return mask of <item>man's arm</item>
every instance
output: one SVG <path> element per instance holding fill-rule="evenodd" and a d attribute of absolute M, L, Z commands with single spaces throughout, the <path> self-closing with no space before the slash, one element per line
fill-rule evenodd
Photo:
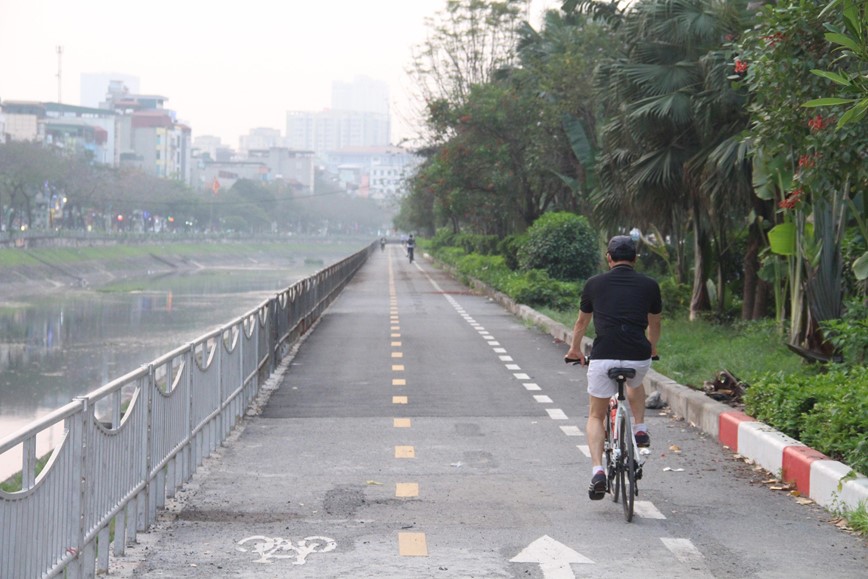
<path fill-rule="evenodd" d="M 662 314 L 652 314 L 648 313 L 648 329 L 647 333 L 648 339 L 651 344 L 652 356 L 657 356 L 657 343 L 660 337 L 661 329 L 661 324 Z"/>
<path fill-rule="evenodd" d="M 574 325 L 573 331 L 573 335 L 570 348 L 565 357 L 569 359 L 579 359 L 583 365 L 585 362 L 585 356 L 581 349 L 582 341 L 585 335 L 588 326 L 592 319 L 592 313 L 587 313 L 581 310 Z"/>

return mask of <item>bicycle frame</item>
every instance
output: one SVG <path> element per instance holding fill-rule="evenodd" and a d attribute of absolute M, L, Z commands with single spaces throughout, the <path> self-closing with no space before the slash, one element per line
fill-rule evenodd
<path fill-rule="evenodd" d="M 618 383 L 618 394 L 611 398 L 605 421 L 606 437 L 604 447 L 608 486 L 615 502 L 621 498 L 627 523 L 632 520 L 635 497 L 638 493 L 637 481 L 641 476 L 644 459 L 638 448 L 632 426 L 633 419 L 631 409 L 624 393 L 624 388 L 630 369 L 615 368 L 609 371 L 609 376 Z M 621 432 L 630 439 L 625 441 L 620 440 Z M 627 457 L 623 456 L 624 449 L 633 456 Z"/>

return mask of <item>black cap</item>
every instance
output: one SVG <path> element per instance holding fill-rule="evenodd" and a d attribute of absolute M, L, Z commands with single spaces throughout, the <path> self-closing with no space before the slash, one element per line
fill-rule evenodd
<path fill-rule="evenodd" d="M 619 235 L 611 238 L 607 246 L 607 250 L 613 261 L 633 261 L 636 257 L 636 246 L 632 238 L 626 235 Z"/>

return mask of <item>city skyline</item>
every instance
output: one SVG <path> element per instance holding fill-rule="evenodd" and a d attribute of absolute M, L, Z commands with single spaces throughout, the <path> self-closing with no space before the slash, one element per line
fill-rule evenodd
<path fill-rule="evenodd" d="M 319 111 L 329 107 L 333 83 L 351 81 L 359 75 L 385 81 L 389 86 L 393 126 L 392 137 L 396 142 L 413 132 L 405 123 L 411 112 L 405 71 L 411 60 L 411 49 L 425 40 L 425 20 L 444 8 L 447 0 L 375 0 L 365 3 L 343 0 L 327 3 L 272 3 L 261 0 L 247 1 L 244 11 L 195 2 L 183 3 L 153 0 L 130 17 L 118 16 L 115 3 L 104 0 L 85 0 L 75 4 L 60 0 L 4 1 L 0 23 L 0 99 L 80 104 L 81 74 L 116 73 L 140 78 L 140 93 L 167 96 L 167 107 L 177 112 L 178 119 L 191 125 L 195 135 L 214 135 L 235 148 L 241 136 L 258 127 L 285 128 L 286 112 L 296 110 Z M 531 16 L 537 20 L 544 9 L 560 6 L 559 0 L 532 0 Z"/>

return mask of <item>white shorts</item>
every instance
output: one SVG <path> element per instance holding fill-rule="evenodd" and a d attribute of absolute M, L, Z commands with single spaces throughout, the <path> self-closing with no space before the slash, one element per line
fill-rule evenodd
<path fill-rule="evenodd" d="M 591 359 L 588 369 L 587 377 L 588 385 L 588 393 L 592 396 L 599 398 L 609 398 L 617 394 L 617 383 L 608 376 L 608 369 L 616 367 L 636 368 L 636 373 L 635 377 L 627 380 L 626 385 L 632 388 L 640 386 L 648 370 L 651 366 L 651 359 L 639 360 Z"/>

